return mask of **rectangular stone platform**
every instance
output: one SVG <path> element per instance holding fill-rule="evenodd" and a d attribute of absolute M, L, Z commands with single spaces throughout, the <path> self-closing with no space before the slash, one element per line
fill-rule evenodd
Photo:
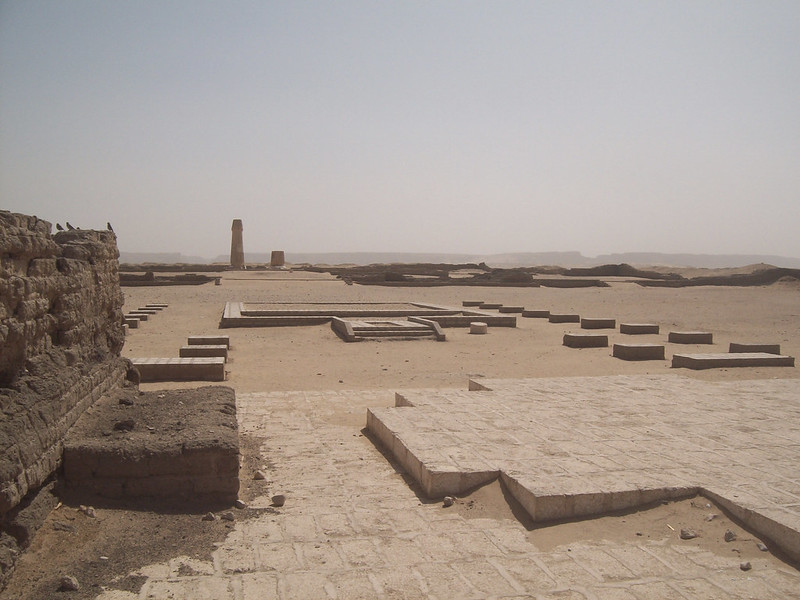
<path fill-rule="evenodd" d="M 203 335 L 201 336 L 189 336 L 187 339 L 187 345 L 224 345 L 230 350 L 230 338 L 226 335 Z"/>
<path fill-rule="evenodd" d="M 729 348 L 729 353 L 757 352 L 781 355 L 780 344 L 745 343 L 730 343 Z"/>
<path fill-rule="evenodd" d="M 580 315 L 576 314 L 554 313 L 551 312 L 548 318 L 550 323 L 576 323 L 580 322 Z"/>
<path fill-rule="evenodd" d="M 665 349 L 663 345 L 657 344 L 613 344 L 613 356 L 625 360 L 665 360 Z"/>
<path fill-rule="evenodd" d="M 612 318 L 583 317 L 580 321 L 581 327 L 583 329 L 612 329 L 616 328 L 616 319 Z"/>
<path fill-rule="evenodd" d="M 131 359 L 134 367 L 140 372 L 142 382 L 167 381 L 225 381 L 225 359 L 217 357 L 202 357 L 200 358 L 135 358 Z"/>
<path fill-rule="evenodd" d="M 795 363 L 794 357 L 760 352 L 750 353 L 715 353 L 693 354 L 674 354 L 672 361 L 672 368 L 687 368 L 697 370 L 716 368 L 751 367 L 794 367 Z"/>
<path fill-rule="evenodd" d="M 227 345 L 188 345 L 180 347 L 179 351 L 179 357 L 222 357 L 227 359 L 228 349 Z"/>
<path fill-rule="evenodd" d="M 524 307 L 520 306 L 502 306 L 497 310 L 501 313 L 507 314 L 514 313 L 521 313 L 524 311 Z"/>
<path fill-rule="evenodd" d="M 689 344 L 713 344 L 713 334 L 710 332 L 688 331 L 683 331 L 679 332 L 673 331 L 668 334 L 668 341 L 672 343 Z"/>
<path fill-rule="evenodd" d="M 524 310 L 521 316 L 527 318 L 549 318 L 550 314 L 550 310 L 536 309 L 531 310 Z"/>
<path fill-rule="evenodd" d="M 566 333 L 563 338 L 563 345 L 574 348 L 607 347 L 608 345 L 608 336 L 603 334 Z"/>
<path fill-rule="evenodd" d="M 631 335 L 654 334 L 659 334 L 660 328 L 658 324 L 642 323 L 620 323 L 620 333 Z"/>

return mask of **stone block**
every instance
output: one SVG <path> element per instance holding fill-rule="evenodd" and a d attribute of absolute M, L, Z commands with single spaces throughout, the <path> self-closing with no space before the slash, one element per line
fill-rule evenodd
<path fill-rule="evenodd" d="M 551 312 L 548 318 L 550 323 L 576 323 L 580 322 L 580 315 L 576 314 L 560 313 L 553 313 Z"/>
<path fill-rule="evenodd" d="M 751 353 L 714 353 L 692 354 L 674 354 L 672 361 L 672 368 L 686 368 L 697 370 L 716 368 L 755 367 L 794 367 L 795 363 L 794 357 L 767 353 L 755 352 Z"/>
<path fill-rule="evenodd" d="M 179 357 L 222 357 L 227 359 L 228 349 L 227 345 L 188 345 L 180 347 L 179 351 Z"/>
<path fill-rule="evenodd" d="M 528 318 L 549 318 L 550 314 L 549 310 L 534 309 L 532 310 L 523 310 L 521 316 Z"/>
<path fill-rule="evenodd" d="M 466 300 L 462 302 L 462 306 L 467 307 L 479 307 L 485 302 L 482 300 Z"/>
<path fill-rule="evenodd" d="M 274 250 L 271 252 L 270 267 L 283 267 L 285 264 L 285 252 L 282 250 Z"/>
<path fill-rule="evenodd" d="M 136 317 L 132 317 L 126 316 L 124 319 L 124 324 L 129 328 L 138 328 L 139 326 L 140 319 Z"/>
<path fill-rule="evenodd" d="M 501 313 L 505 313 L 509 314 L 514 313 L 521 313 L 524 311 L 524 307 L 520 306 L 502 306 L 497 310 Z"/>
<path fill-rule="evenodd" d="M 485 310 L 497 310 L 501 308 L 502 307 L 502 303 L 489 303 L 485 302 L 481 304 L 480 303 L 479 308 Z"/>
<path fill-rule="evenodd" d="M 136 311 L 133 311 L 126 314 L 124 318 L 136 318 L 140 321 L 147 321 L 151 315 L 147 313 L 144 313 Z"/>
<path fill-rule="evenodd" d="M 224 345 L 230 350 L 230 338 L 226 335 L 203 335 L 201 336 L 189 336 L 187 339 L 187 345 Z"/>
<path fill-rule="evenodd" d="M 139 370 L 142 382 L 167 381 L 225 381 L 225 359 L 220 357 L 200 357 L 198 358 L 136 358 L 132 359 L 133 366 Z"/>
<path fill-rule="evenodd" d="M 607 347 L 608 345 L 608 336 L 603 334 L 566 333 L 563 338 L 563 345 L 574 348 Z"/>
<path fill-rule="evenodd" d="M 486 334 L 488 331 L 488 327 L 487 323 L 481 322 L 471 322 L 470 325 L 470 334 Z"/>
<path fill-rule="evenodd" d="M 583 329 L 614 329 L 616 326 L 616 320 L 612 318 L 582 317 L 580 321 L 581 327 Z"/>
<path fill-rule="evenodd" d="M 657 344 L 613 344 L 613 356 L 625 360 L 665 360 L 665 349 L 663 345 Z"/>
<path fill-rule="evenodd" d="M 672 343 L 689 344 L 713 344 L 713 335 L 711 332 L 689 331 L 685 331 L 677 332 L 673 331 L 668 334 L 668 341 Z"/>
<path fill-rule="evenodd" d="M 730 343 L 729 349 L 729 353 L 755 352 L 774 354 L 781 354 L 780 348 L 780 344 L 745 343 Z"/>
<path fill-rule="evenodd" d="M 657 334 L 660 332 L 660 328 L 658 324 L 642 323 L 620 323 L 620 333 L 631 335 L 653 334 Z"/>

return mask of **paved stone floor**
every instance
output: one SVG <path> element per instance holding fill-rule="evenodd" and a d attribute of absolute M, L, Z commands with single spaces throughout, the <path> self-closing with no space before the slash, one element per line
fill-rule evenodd
<path fill-rule="evenodd" d="M 800 572 L 782 563 L 754 560 L 751 572 L 740 571 L 739 562 L 692 545 L 676 545 L 645 539 L 628 542 L 585 541 L 543 550 L 535 546 L 518 520 L 468 517 L 418 496 L 419 487 L 362 432 L 367 407 L 393 405 L 392 394 L 384 392 L 278 392 L 237 396 L 241 434 L 258 441 L 267 477 L 263 494 L 249 500 L 250 507 L 266 509 L 256 518 L 236 522 L 234 529 L 208 562 L 179 558 L 141 570 L 148 579 L 138 595 L 110 590 L 99 597 L 104 600 L 173 599 L 265 600 L 272 598 L 538 598 L 542 599 L 755 598 L 800 598 Z M 718 416 L 737 402 L 724 396 L 710 397 L 685 421 L 694 425 L 687 431 L 653 420 L 648 427 L 658 439 L 648 448 L 640 422 L 644 410 L 666 413 L 679 407 L 664 400 L 647 409 L 633 379 L 617 378 L 619 396 L 633 399 L 628 412 L 581 424 L 574 416 L 582 406 L 571 397 L 570 380 L 538 380 L 530 385 L 561 386 L 559 397 L 566 403 L 544 445 L 559 443 L 558 458 L 571 461 L 560 466 L 591 465 L 591 455 L 568 443 L 571 431 L 580 430 L 596 442 L 605 426 L 620 429 L 608 444 L 619 451 L 611 460 L 644 452 L 664 457 L 664 464 L 683 461 L 685 455 L 728 469 L 732 466 L 720 454 L 732 438 L 751 445 L 752 452 L 738 460 L 735 469 L 747 469 L 729 485 L 741 486 L 741 493 L 758 497 L 763 489 L 747 479 L 752 472 L 774 469 L 775 477 L 762 494 L 778 507 L 791 509 L 800 496 L 800 470 L 790 474 L 787 455 L 774 460 L 760 446 L 783 434 L 787 445 L 798 448 L 796 392 L 781 427 L 768 408 L 784 401 L 796 382 L 779 383 L 762 397 L 764 406 L 740 407 L 752 415 L 751 430 L 720 430 Z M 270 495 L 280 491 L 288 496 L 284 507 L 269 511 Z M 495 424 L 500 430 L 516 427 L 518 420 L 505 414 Z M 659 384 L 651 380 L 650 392 L 659 395 Z M 667 438 L 684 440 L 681 446 L 663 442 Z M 476 391 L 455 396 L 476 399 Z M 698 381 L 685 382 L 687 394 Z M 607 469 L 609 457 L 596 458 Z"/>

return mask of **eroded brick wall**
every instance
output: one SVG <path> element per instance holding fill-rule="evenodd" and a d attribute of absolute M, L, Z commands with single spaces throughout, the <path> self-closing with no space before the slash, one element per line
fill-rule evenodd
<path fill-rule="evenodd" d="M 35 217 L 0 211 L 0 412 L 0 516 L 17 505 L 27 492 L 37 488 L 58 468 L 65 434 L 83 412 L 104 393 L 121 383 L 127 370 L 127 361 L 120 358 L 124 337 L 122 313 L 123 297 L 119 284 L 117 237 L 110 231 L 72 230 L 51 234 L 51 224 Z"/>

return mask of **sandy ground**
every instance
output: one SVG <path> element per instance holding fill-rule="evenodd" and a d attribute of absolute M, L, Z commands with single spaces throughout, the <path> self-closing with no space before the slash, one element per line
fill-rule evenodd
<path fill-rule="evenodd" d="M 383 390 L 373 397 L 393 406 L 393 391 L 408 388 L 465 388 L 469 377 L 506 378 L 668 373 L 673 352 L 727 352 L 729 342 L 780 343 L 783 354 L 800 355 L 800 287 L 797 282 L 758 287 L 645 288 L 632 283 L 614 282 L 607 288 L 564 289 L 550 288 L 489 288 L 469 287 L 407 288 L 348 285 L 327 275 L 296 272 L 223 272 L 221 285 L 124 288 L 126 311 L 151 303 L 167 303 L 170 307 L 128 333 L 123 357 L 174 357 L 190 335 L 227 333 L 231 338 L 227 383 L 239 393 L 300 390 Z M 651 336 L 622 336 L 618 331 L 608 331 L 610 342 L 665 342 L 668 331 L 701 330 L 714 332 L 714 346 L 681 346 L 668 344 L 666 361 L 628 362 L 611 357 L 611 348 L 572 350 L 562 345 L 563 333 L 580 330 L 577 324 L 552 324 L 543 319 L 519 319 L 517 328 L 490 328 L 488 335 L 470 335 L 465 329 L 446 329 L 447 341 L 417 340 L 344 343 L 327 326 L 217 329 L 225 302 L 423 302 L 455 307 L 470 299 L 580 314 L 586 317 L 613 317 L 619 322 L 659 323 L 662 334 Z M 52 515 L 21 562 L 2 598 L 49 598 L 54 588 L 49 582 L 61 572 L 75 573 L 86 582 L 81 591 L 63 597 L 93 598 L 110 576 L 123 577 L 138 567 L 179 555 L 207 557 L 215 540 L 221 540 L 230 528 L 223 523 L 199 532 L 197 516 L 110 508 L 102 511 L 102 523 L 85 519 L 75 506 L 66 505 Z M 510 503 L 498 482 L 457 499 L 455 509 L 467 517 L 520 521 L 539 548 L 563 547 L 575 541 L 664 535 L 665 525 L 700 522 L 707 513 L 719 510 L 689 500 L 651 509 L 584 522 L 542 527 L 527 523 L 517 507 Z M 681 375 L 704 379 L 800 378 L 799 368 L 745 368 L 694 372 L 682 369 Z M 339 407 L 330 417 L 332 424 L 358 432 L 364 427 L 366 406 Z M 242 499 L 255 497 L 250 469 L 258 462 L 258 445 L 242 441 Z M 208 385 L 200 382 L 141 384 L 144 390 Z M 714 536 L 707 537 L 710 550 L 729 555 L 732 549 Z M 53 529 L 53 523 L 67 516 L 74 530 L 72 537 Z M 112 570 L 96 566 L 100 550 L 117 564 Z M 128 579 L 119 587 L 136 592 L 141 581 Z M 737 527 L 726 518 L 714 522 L 714 527 Z M 748 533 L 736 528 L 741 540 Z M 107 549 L 113 536 L 113 552 Z"/>

